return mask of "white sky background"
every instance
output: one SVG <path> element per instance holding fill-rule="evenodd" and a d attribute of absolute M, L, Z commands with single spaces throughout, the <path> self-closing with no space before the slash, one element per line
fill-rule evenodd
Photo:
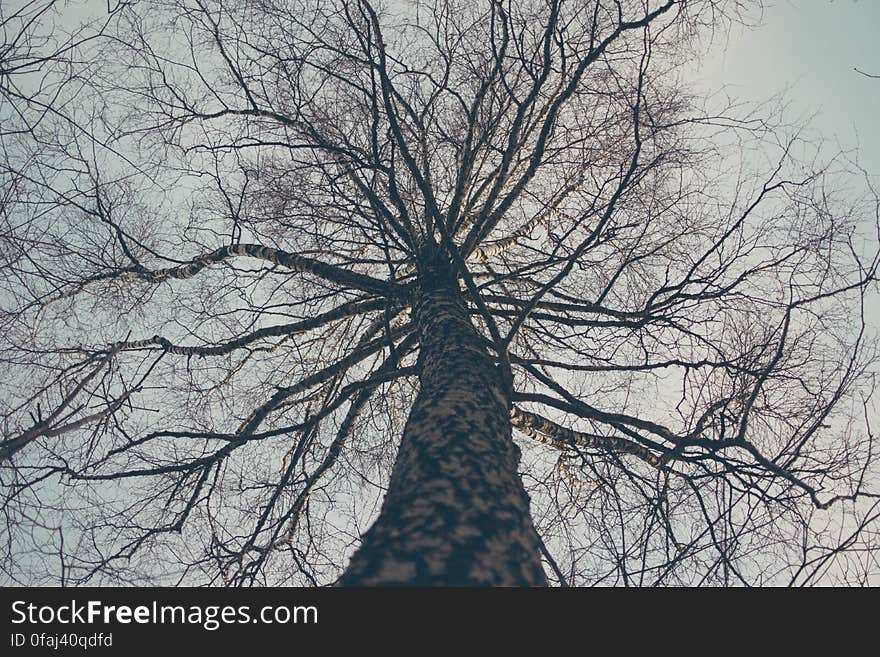
<path fill-rule="evenodd" d="M 726 34 L 717 34 L 706 56 L 693 64 L 692 70 L 684 72 L 685 78 L 706 94 L 722 90 L 735 102 L 760 103 L 780 97 L 786 108 L 782 117 L 788 125 L 805 125 L 804 138 L 814 142 L 823 141 L 823 154 L 829 157 L 842 150 L 866 172 L 876 191 L 880 191 L 880 78 L 869 78 L 853 69 L 880 76 L 880 0 L 764 0 L 764 12 L 754 14 L 754 26 L 736 26 Z M 875 287 L 867 296 L 865 311 L 869 336 L 880 336 L 880 291 Z M 866 216 L 864 228 L 869 235 L 877 235 L 869 224 Z M 880 418 L 872 414 L 873 426 L 880 426 Z M 875 577 L 870 581 L 876 586 L 880 581 Z"/>
<path fill-rule="evenodd" d="M 786 118 L 790 120 L 805 119 L 819 135 L 847 150 L 859 146 L 859 161 L 876 179 L 880 179 L 880 131 L 876 128 L 880 117 L 880 79 L 866 78 L 853 68 L 880 76 L 880 0 L 768 0 L 756 28 L 737 26 L 726 35 L 718 34 L 708 57 L 697 63 L 690 76 L 697 85 L 710 91 L 724 85 L 731 96 L 746 101 L 762 101 L 781 93 L 790 101 Z"/>
<path fill-rule="evenodd" d="M 736 26 L 728 34 L 718 33 L 707 56 L 694 63 L 693 70 L 685 73 L 693 83 L 709 92 L 724 87 L 733 99 L 760 102 L 782 93 L 791 102 L 787 118 L 793 122 L 811 118 L 811 126 L 826 139 L 839 141 L 841 147 L 848 149 L 860 145 L 860 163 L 880 181 L 880 130 L 875 126 L 880 117 L 880 79 L 867 78 L 852 69 L 857 68 L 867 73 L 880 75 L 880 0 L 763 0 L 765 10 L 760 14 L 752 12 L 756 22 L 753 27 Z M 67 9 L 61 20 L 77 23 L 87 16 L 103 16 L 106 12 L 105 0 L 91 0 Z"/>
<path fill-rule="evenodd" d="M 753 27 L 735 26 L 728 34 L 718 33 L 706 56 L 684 74 L 698 89 L 710 93 L 722 90 L 735 101 L 759 103 L 781 96 L 786 108 L 783 118 L 790 124 L 806 126 L 805 138 L 823 142 L 826 156 L 843 149 L 867 171 L 876 188 L 880 190 L 880 78 L 865 77 L 854 69 L 880 77 L 880 0 L 764 0 L 764 12 L 754 14 Z M 880 331 L 880 294 L 869 294 L 866 312 L 871 334 Z"/>

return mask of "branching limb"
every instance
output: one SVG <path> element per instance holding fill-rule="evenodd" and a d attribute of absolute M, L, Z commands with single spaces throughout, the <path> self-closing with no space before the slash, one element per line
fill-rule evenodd
<path fill-rule="evenodd" d="M 611 452 L 634 455 L 657 469 L 663 469 L 670 456 L 670 452 L 664 452 L 660 457 L 643 446 L 625 438 L 582 432 L 566 428 L 538 414 L 527 411 L 513 404 L 510 413 L 512 425 L 530 438 L 559 449 L 585 448 L 605 450 Z"/>

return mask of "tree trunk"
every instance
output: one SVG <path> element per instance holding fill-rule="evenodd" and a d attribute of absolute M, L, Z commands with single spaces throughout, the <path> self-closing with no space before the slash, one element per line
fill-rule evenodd
<path fill-rule="evenodd" d="M 508 400 L 500 375 L 482 339 L 471 322 L 455 278 L 443 258 L 429 258 L 434 262 L 422 267 L 419 293 L 412 310 L 420 333 L 420 390 L 409 416 L 380 516 L 367 533 L 338 584 L 345 586 L 408 585 L 419 586 L 535 586 L 547 584 L 540 561 L 540 542 L 531 520 L 528 497 L 518 476 L 519 448 L 512 442 Z"/>

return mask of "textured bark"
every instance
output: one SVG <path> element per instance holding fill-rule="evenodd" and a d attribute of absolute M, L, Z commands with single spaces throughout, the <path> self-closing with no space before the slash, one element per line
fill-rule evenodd
<path fill-rule="evenodd" d="M 526 435 L 542 443 L 551 445 L 557 449 L 578 448 L 596 448 L 618 453 L 633 455 L 661 470 L 670 458 L 670 452 L 658 456 L 645 447 L 625 438 L 580 432 L 561 426 L 540 415 L 512 406 L 510 413 L 512 424 Z"/>
<path fill-rule="evenodd" d="M 528 498 L 517 473 L 519 450 L 512 441 L 508 402 L 498 370 L 470 319 L 456 281 L 448 274 L 448 266 L 441 261 L 422 268 L 420 286 L 413 309 L 421 339 L 420 390 L 409 416 L 380 516 L 368 532 L 339 583 L 344 586 L 405 585 L 438 586 L 482 585 L 489 586 L 538 586 L 546 583 L 540 560 L 540 542 L 531 520 Z"/>

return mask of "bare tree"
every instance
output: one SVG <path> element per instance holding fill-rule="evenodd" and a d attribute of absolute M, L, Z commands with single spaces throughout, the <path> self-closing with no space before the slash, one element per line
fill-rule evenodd
<path fill-rule="evenodd" d="M 699 51 L 701 35 L 738 19 L 742 3 L 719 0 L 550 0 L 539 2 L 436 2 L 143 0 L 116 8 L 97 39 L 75 45 L 76 57 L 48 58 L 37 67 L 65 81 L 7 159 L 2 255 L 3 399 L 4 572 L 11 582 L 108 583 L 526 585 L 872 582 L 878 574 L 878 465 L 871 425 L 875 352 L 864 310 L 878 271 L 878 201 L 870 180 L 843 156 L 826 158 L 781 119 L 692 96 L 676 69 Z M 7 96 L 26 119 L 35 108 Z"/>

